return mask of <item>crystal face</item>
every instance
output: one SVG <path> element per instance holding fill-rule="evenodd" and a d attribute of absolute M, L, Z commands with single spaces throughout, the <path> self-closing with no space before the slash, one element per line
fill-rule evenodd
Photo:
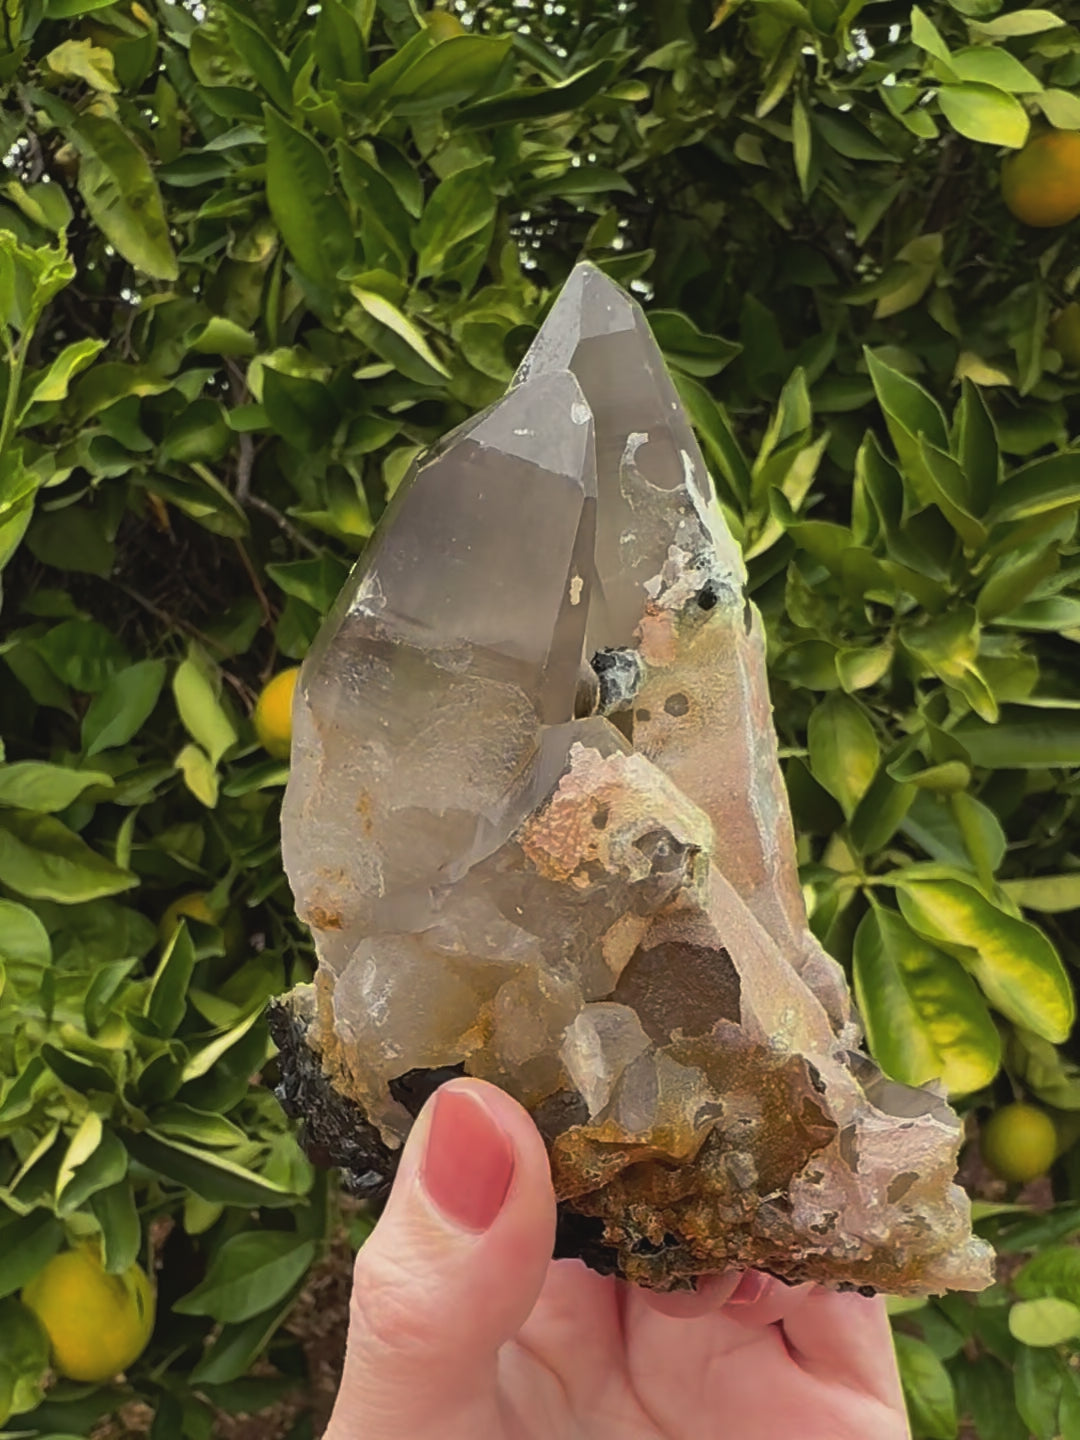
<path fill-rule="evenodd" d="M 312 927 L 320 959 L 314 986 L 297 990 L 275 1017 L 290 1105 L 305 1114 L 315 1142 L 347 1165 L 360 1192 L 381 1193 L 424 1095 L 452 1074 L 471 1073 L 502 1086 L 529 1108 L 549 1145 L 565 1252 L 658 1289 L 690 1284 L 701 1273 L 751 1264 L 783 1278 L 914 1293 L 989 1284 L 989 1249 L 971 1236 L 968 1200 L 953 1182 L 960 1124 L 939 1095 L 889 1082 L 862 1052 L 843 974 L 808 931 L 769 703 L 761 620 L 744 594 L 745 573 L 678 395 L 638 305 L 593 267 L 572 274 L 503 401 L 449 436 L 406 477 L 305 662 L 295 705 L 292 770 L 283 813 L 284 858 L 301 917 Z"/>

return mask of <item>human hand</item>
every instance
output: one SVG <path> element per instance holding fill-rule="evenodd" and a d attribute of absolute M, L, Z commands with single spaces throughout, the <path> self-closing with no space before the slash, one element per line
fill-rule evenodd
<path fill-rule="evenodd" d="M 883 1301 L 804 1286 L 790 1288 L 753 1272 L 707 1280 L 697 1294 L 658 1295 L 594 1273 L 577 1261 L 551 1261 L 556 1207 L 544 1143 L 524 1109 L 499 1089 L 475 1080 L 454 1080 L 435 1093 L 413 1126 L 386 1211 L 357 1258 L 346 1364 L 336 1407 L 324 1440 L 790 1440 L 906 1440 L 909 1434 Z"/>

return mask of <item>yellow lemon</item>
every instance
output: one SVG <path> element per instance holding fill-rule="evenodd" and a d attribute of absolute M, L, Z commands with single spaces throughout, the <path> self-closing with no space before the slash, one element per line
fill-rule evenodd
<path fill-rule="evenodd" d="M 1066 305 L 1051 324 L 1049 337 L 1052 345 L 1060 354 L 1067 367 L 1074 369 L 1080 368 L 1080 303 L 1073 301 Z"/>
<path fill-rule="evenodd" d="M 1051 129 L 1033 138 L 1020 151 L 1004 161 L 1001 180 L 1003 197 L 1010 212 L 1027 225 L 1044 228 L 1065 224 L 1080 214 L 1080 132 Z"/>
<path fill-rule="evenodd" d="M 78 1248 L 54 1256 L 22 1291 L 22 1302 L 35 1313 L 50 1339 L 53 1364 L 59 1374 L 73 1380 L 98 1383 L 107 1381 L 130 1366 L 148 1345 L 154 1325 L 155 1302 L 153 1288 L 145 1272 L 136 1264 L 118 1276 L 107 1273 L 91 1248 Z"/>
<path fill-rule="evenodd" d="M 980 1146 L 985 1163 L 1002 1179 L 1020 1183 L 1031 1181 L 1046 1173 L 1056 1157 L 1058 1146 L 1057 1133 L 1052 1118 L 1039 1107 L 1024 1103 L 1012 1103 L 996 1111 L 981 1129 Z"/>
<path fill-rule="evenodd" d="M 253 715 L 253 722 L 258 741 L 272 757 L 282 760 L 289 759 L 292 731 L 292 710 L 293 698 L 300 667 L 292 667 L 273 676 L 259 695 Z"/>
<path fill-rule="evenodd" d="M 439 42 L 468 33 L 458 17 L 444 10 L 431 10 L 424 17 L 425 23 L 435 39 Z"/>

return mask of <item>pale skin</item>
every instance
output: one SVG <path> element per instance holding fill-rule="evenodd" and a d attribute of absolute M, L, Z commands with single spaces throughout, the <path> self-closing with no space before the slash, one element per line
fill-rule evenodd
<path fill-rule="evenodd" d="M 577 1261 L 551 1261 L 556 1208 L 544 1144 L 526 1112 L 504 1093 L 479 1081 L 461 1080 L 446 1088 L 458 1096 L 440 1109 L 429 1101 L 409 1136 L 387 1210 L 357 1259 L 345 1374 L 325 1440 L 791 1440 L 906 1440 L 909 1436 L 883 1301 L 806 1286 L 791 1288 L 749 1272 L 711 1278 L 697 1294 L 662 1296 L 596 1274 Z"/>

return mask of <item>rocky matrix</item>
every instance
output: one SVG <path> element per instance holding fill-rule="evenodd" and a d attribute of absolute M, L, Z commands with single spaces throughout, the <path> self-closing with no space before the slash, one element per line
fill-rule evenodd
<path fill-rule="evenodd" d="M 939 1095 L 891 1083 L 861 1052 L 843 974 L 808 931 L 768 698 L 761 619 L 744 594 L 744 570 L 677 394 L 638 305 L 593 267 L 573 272 L 505 399 L 446 438 L 403 483 L 305 662 L 296 702 L 292 770 L 283 813 L 284 857 L 301 917 L 312 927 L 320 960 L 315 985 L 296 990 L 276 1014 L 287 1105 L 305 1116 L 310 1144 L 347 1168 L 359 1193 L 382 1194 L 422 1099 L 448 1075 L 467 1073 L 498 1083 L 530 1109 L 548 1143 L 561 1216 L 561 1250 L 660 1290 L 733 1266 L 756 1266 L 784 1278 L 913 1294 L 989 1283 L 989 1250 L 971 1235 L 968 1200 L 953 1182 L 960 1124 Z"/>

